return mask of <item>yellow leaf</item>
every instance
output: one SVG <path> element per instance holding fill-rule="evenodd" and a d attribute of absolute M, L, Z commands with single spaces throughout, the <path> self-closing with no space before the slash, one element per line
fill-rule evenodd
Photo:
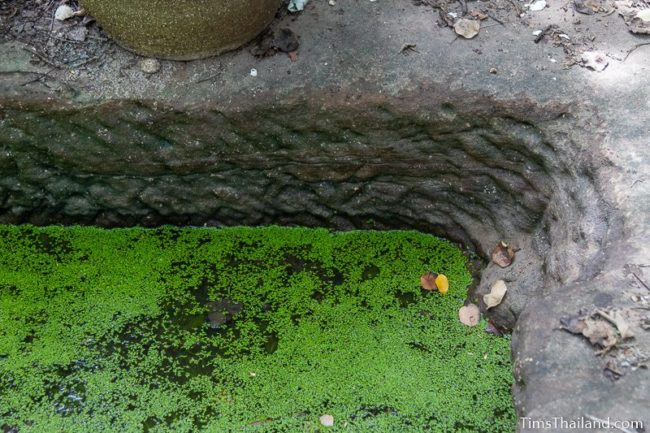
<path fill-rule="evenodd" d="M 435 282 L 435 284 L 439 292 L 443 295 L 445 295 L 448 291 L 449 287 L 449 283 L 447 278 L 444 274 L 440 274 L 436 277 Z"/>

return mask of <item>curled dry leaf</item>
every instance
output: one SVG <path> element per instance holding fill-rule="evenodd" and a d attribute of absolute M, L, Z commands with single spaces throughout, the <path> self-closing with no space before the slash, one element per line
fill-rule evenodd
<path fill-rule="evenodd" d="M 483 299 L 488 309 L 499 305 L 501 302 L 507 291 L 507 286 L 503 280 L 497 280 L 491 287 L 490 293 L 484 295 Z"/>
<path fill-rule="evenodd" d="M 599 309 L 596 313 L 600 316 L 608 321 L 616 327 L 620 335 L 623 340 L 633 338 L 634 334 L 630 326 L 624 318 L 622 312 L 618 311 L 614 311 L 609 314 Z"/>
<path fill-rule="evenodd" d="M 469 12 L 470 16 L 477 19 L 481 21 L 486 20 L 488 17 L 488 15 L 480 11 L 476 10 L 473 10 Z"/>
<path fill-rule="evenodd" d="M 630 22 L 630 32 L 638 34 L 650 34 L 650 9 L 642 9 L 637 12 Z"/>
<path fill-rule="evenodd" d="M 480 317 L 480 310 L 476 305 L 472 304 L 468 304 L 459 309 L 459 316 L 460 322 L 468 326 L 475 326 L 479 323 Z"/>
<path fill-rule="evenodd" d="M 592 345 L 597 345 L 605 349 L 609 349 L 616 345 L 617 339 L 614 330 L 611 325 L 604 321 L 591 319 L 586 319 L 584 322 L 584 328 L 581 333 L 588 339 Z"/>
<path fill-rule="evenodd" d="M 438 290 L 440 294 L 444 295 L 448 292 L 449 286 L 448 278 L 443 274 L 439 274 L 435 279 L 435 285 Z"/>
<path fill-rule="evenodd" d="M 453 26 L 456 33 L 461 36 L 467 39 L 473 38 L 479 33 L 480 29 L 480 22 L 476 20 L 470 19 L 460 18 Z"/>
<path fill-rule="evenodd" d="M 503 268 L 507 267 L 511 265 L 515 257 L 516 249 L 501 240 L 494 249 L 491 254 L 491 258 L 494 263 Z"/>
<path fill-rule="evenodd" d="M 422 275 L 420 279 L 422 288 L 425 290 L 430 291 L 436 290 L 437 288 L 435 281 L 438 276 L 439 275 L 433 272 L 429 272 L 423 275 Z"/>

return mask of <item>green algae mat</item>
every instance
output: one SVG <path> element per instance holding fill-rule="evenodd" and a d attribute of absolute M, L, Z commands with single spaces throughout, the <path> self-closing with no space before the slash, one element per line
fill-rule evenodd
<path fill-rule="evenodd" d="M 334 233 L 321 229 L 283 228 L 179 228 L 105 230 L 75 227 L 0 226 L 0 430 L 26 432 L 388 432 L 514 432 L 516 422 L 510 392 L 512 381 L 508 338 L 486 334 L 482 326 L 470 328 L 459 323 L 457 315 L 471 281 L 463 254 L 448 242 L 416 232 L 356 232 Z M 447 296 L 421 290 L 418 277 L 429 270 L 447 274 L 451 287 Z M 320 416 L 331 415 L 334 426 L 322 426 Z"/>

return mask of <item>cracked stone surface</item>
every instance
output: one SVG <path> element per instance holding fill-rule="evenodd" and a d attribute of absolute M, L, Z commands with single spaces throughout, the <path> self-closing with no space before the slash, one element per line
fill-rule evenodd
<path fill-rule="evenodd" d="M 337 2 L 335 6 L 313 1 L 302 14 L 278 17 L 272 29 L 289 28 L 301 37 L 296 62 L 281 54 L 261 59 L 251 56 L 250 47 L 215 58 L 189 62 L 161 61 L 162 71 L 148 76 L 137 68 L 138 57 L 106 41 L 88 41 L 98 59 L 79 67 L 53 68 L 28 51 L 35 47 L 19 34 L 5 32 L 0 48 L 0 223 L 79 223 L 105 226 L 175 224 L 298 224 L 339 228 L 414 228 L 449 237 L 486 256 L 502 238 L 521 247 L 512 266 L 504 269 L 488 263 L 472 296 L 480 299 L 496 279 L 505 279 L 509 289 L 503 303 L 489 312 L 494 321 L 513 330 L 514 400 L 520 416 L 534 419 L 595 417 L 650 422 L 650 371 L 620 359 L 629 349 L 650 355 L 650 332 L 640 326 L 650 315 L 650 267 L 650 149 L 647 145 L 650 116 L 650 46 L 638 45 L 648 40 L 629 33 L 618 13 L 580 15 L 558 3 L 519 18 L 508 2 L 485 5 L 504 25 L 488 20 L 475 40 L 457 39 L 452 29 L 437 26 L 438 10 L 409 2 Z M 635 337 L 603 357 L 582 337 L 560 330 L 559 318 L 598 308 L 617 308 L 633 312 Z M 606 52 L 610 64 L 600 74 L 573 64 L 586 49 Z M 532 31 L 554 25 L 572 39 L 571 45 L 553 43 L 550 36 L 536 43 Z M 622 370 L 619 380 L 612 380 L 603 371 L 610 360 Z M 400 53 L 405 44 L 415 44 L 417 52 Z M 540 431 L 520 422 L 519 431 Z"/>

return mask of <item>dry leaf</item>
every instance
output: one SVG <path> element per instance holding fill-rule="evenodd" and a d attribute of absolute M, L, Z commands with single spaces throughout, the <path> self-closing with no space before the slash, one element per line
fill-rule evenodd
<path fill-rule="evenodd" d="M 630 31 L 637 34 L 650 34 L 650 9 L 643 9 L 638 11 L 632 19 L 630 23 Z"/>
<path fill-rule="evenodd" d="M 476 305 L 472 304 L 467 305 L 462 307 L 459 311 L 459 318 L 462 323 L 468 326 L 475 326 L 479 323 L 480 317 L 480 310 Z"/>
<path fill-rule="evenodd" d="M 440 294 L 444 295 L 448 292 L 449 286 L 448 278 L 443 274 L 439 274 L 435 279 L 435 285 L 438 290 Z"/>
<path fill-rule="evenodd" d="M 634 334 L 629 325 L 625 320 L 621 312 L 617 311 L 612 312 L 611 315 L 601 310 L 595 312 L 602 317 L 607 320 L 612 324 L 615 325 L 620 335 L 623 340 L 634 337 Z"/>
<path fill-rule="evenodd" d="M 470 16 L 479 20 L 482 21 L 488 18 L 488 15 L 481 12 L 482 11 L 475 10 L 473 10 L 469 12 Z"/>
<path fill-rule="evenodd" d="M 503 280 L 497 280 L 491 287 L 490 293 L 484 295 L 483 299 L 488 309 L 499 305 L 501 302 L 507 291 L 507 286 Z"/>
<path fill-rule="evenodd" d="M 590 343 L 594 345 L 598 345 L 607 350 L 617 344 L 617 339 L 613 329 L 607 322 L 601 320 L 587 319 L 584 322 L 584 327 L 582 334 L 589 339 Z"/>
<path fill-rule="evenodd" d="M 461 18 L 453 26 L 456 33 L 461 36 L 467 39 L 473 38 L 479 33 L 480 29 L 480 25 L 479 21 L 470 19 Z"/>
<path fill-rule="evenodd" d="M 438 276 L 439 275 L 433 272 L 429 272 L 423 275 L 422 275 L 420 279 L 422 288 L 425 290 L 430 291 L 436 290 L 437 288 L 435 281 Z"/>
<path fill-rule="evenodd" d="M 503 268 L 507 267 L 511 265 L 514 259 L 516 250 L 501 240 L 494 249 L 491 254 L 491 258 L 494 263 Z"/>

